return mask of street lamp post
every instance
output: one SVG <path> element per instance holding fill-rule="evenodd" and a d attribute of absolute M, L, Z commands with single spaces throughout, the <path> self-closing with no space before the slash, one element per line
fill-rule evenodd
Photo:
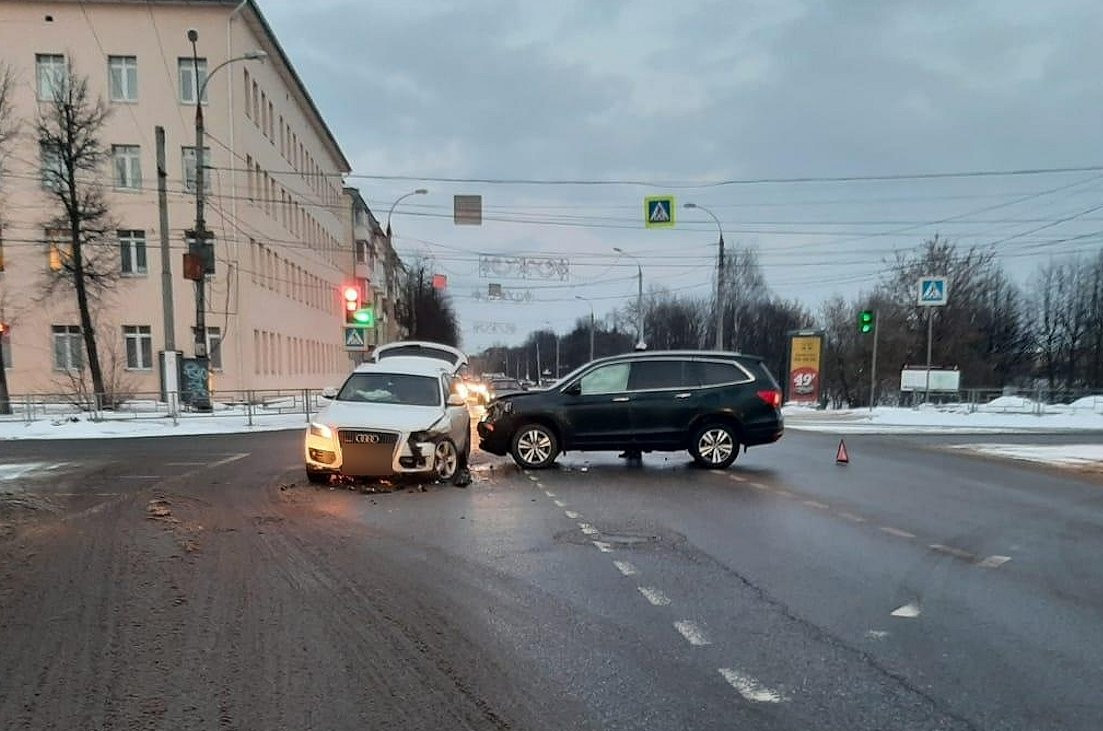
<path fill-rule="evenodd" d="M 709 209 L 692 202 L 686 202 L 683 207 L 687 209 L 696 209 L 705 212 L 717 225 L 719 237 L 718 242 L 717 277 L 716 304 L 716 350 L 721 351 L 724 347 L 724 295 L 725 291 L 724 280 L 725 245 L 721 223 L 715 214 Z M 737 334 L 733 331 L 732 340 L 734 345 Z"/>
<path fill-rule="evenodd" d="M 642 267 L 638 259 L 633 255 L 628 253 L 618 246 L 612 249 L 623 256 L 627 256 L 635 261 L 637 265 L 638 274 L 637 281 L 637 342 L 636 346 L 637 350 L 642 350 L 646 348 L 643 325 L 644 317 L 642 303 Z"/>
<path fill-rule="evenodd" d="M 428 194 L 428 189 L 420 188 L 404 194 L 395 200 L 388 211 L 386 227 L 386 234 L 389 240 L 392 232 L 391 225 L 391 218 L 396 207 L 402 200 L 415 195 L 424 195 Z"/>
<path fill-rule="evenodd" d="M 199 256 L 201 268 L 195 281 L 196 299 L 196 323 L 194 331 L 194 353 L 203 374 L 209 373 L 205 318 L 206 302 L 205 282 L 206 278 L 208 234 L 205 224 L 204 206 L 205 202 L 204 166 L 206 162 L 204 152 L 204 130 L 203 101 L 207 85 L 216 72 L 233 62 L 260 60 L 267 58 L 267 53 L 259 50 L 250 51 L 239 57 L 228 59 L 212 69 L 200 84 L 197 48 L 198 32 L 191 28 L 187 33 L 193 52 L 193 66 L 195 97 L 195 163 L 196 215 L 193 248 L 189 253 Z M 202 410 L 210 409 L 209 399 L 204 399 L 198 405 Z"/>
<path fill-rule="evenodd" d="M 590 322 L 589 345 L 589 360 L 593 362 L 595 351 L 594 347 L 595 343 L 595 314 L 592 301 L 588 298 L 577 294 L 574 298 L 587 302 L 590 308 Z"/>
<path fill-rule="evenodd" d="M 551 328 L 555 342 L 555 367 L 554 380 L 558 380 L 560 376 L 560 339 L 554 327 L 550 321 L 545 321 L 545 324 Z"/>

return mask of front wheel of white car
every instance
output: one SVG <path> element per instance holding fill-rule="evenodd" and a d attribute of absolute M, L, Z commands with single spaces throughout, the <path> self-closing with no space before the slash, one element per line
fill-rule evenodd
<path fill-rule="evenodd" d="M 435 449 L 434 466 L 437 478 L 442 481 L 450 481 L 455 477 L 460 467 L 460 456 L 455 444 L 451 439 L 445 438 L 438 442 Z"/>

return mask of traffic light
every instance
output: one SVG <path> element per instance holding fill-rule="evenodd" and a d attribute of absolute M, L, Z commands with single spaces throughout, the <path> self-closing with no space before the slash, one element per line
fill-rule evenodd
<path fill-rule="evenodd" d="M 858 320 L 858 329 L 861 334 L 869 334 L 873 332 L 875 328 L 875 315 L 874 311 L 868 310 L 864 310 L 860 312 Z"/>
<path fill-rule="evenodd" d="M 361 292 L 359 287 L 355 285 L 345 285 L 342 290 L 346 326 L 370 328 L 375 326 L 375 316 L 374 309 L 370 306 L 365 307 L 361 300 Z"/>

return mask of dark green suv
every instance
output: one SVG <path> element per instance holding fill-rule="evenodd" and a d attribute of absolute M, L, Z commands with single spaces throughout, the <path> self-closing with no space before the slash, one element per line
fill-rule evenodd
<path fill-rule="evenodd" d="M 483 421 L 478 424 L 481 449 L 497 455 L 510 454 L 522 468 L 539 469 L 551 465 L 560 453 L 573 450 L 584 451 L 622 450 L 635 452 L 687 450 L 701 466 L 724 469 L 736 459 L 739 448 L 775 442 L 782 436 L 781 393 L 774 378 L 758 357 L 734 353 L 699 351 L 675 351 L 626 354 L 597 360 L 579 368 L 546 390 L 506 395 L 492 402 Z"/>

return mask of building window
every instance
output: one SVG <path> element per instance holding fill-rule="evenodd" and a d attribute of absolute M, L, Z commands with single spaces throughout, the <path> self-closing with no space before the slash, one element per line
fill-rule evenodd
<path fill-rule="evenodd" d="M 214 370 L 222 370 L 223 366 L 222 354 L 221 350 L 222 344 L 222 336 L 220 327 L 206 327 L 209 367 Z"/>
<path fill-rule="evenodd" d="M 252 112 L 251 89 L 252 91 L 251 77 L 248 69 L 244 69 L 244 96 L 245 102 L 244 104 L 246 117 L 252 119 Z"/>
<path fill-rule="evenodd" d="M 67 87 L 68 71 L 65 55 L 55 54 L 36 54 L 36 75 L 38 99 L 42 101 L 53 101 L 59 93 L 63 93 Z"/>
<path fill-rule="evenodd" d="M 115 185 L 116 189 L 125 190 L 140 190 L 142 183 L 140 167 L 140 147 L 135 145 L 113 145 L 112 150 L 114 166 Z"/>
<path fill-rule="evenodd" d="M 181 103 L 192 104 L 196 103 L 196 96 L 198 88 L 202 88 L 207 77 L 207 63 L 205 58 L 198 58 L 198 65 L 190 58 L 178 58 L 178 67 L 179 93 Z M 207 96 L 205 88 L 202 103 L 207 103 Z"/>
<path fill-rule="evenodd" d="M 64 166 L 59 146 L 54 144 L 40 143 L 40 168 L 42 184 L 44 188 L 51 190 L 59 190 L 64 179 Z"/>
<path fill-rule="evenodd" d="M 52 330 L 54 345 L 54 368 L 58 370 L 83 370 L 83 345 L 80 327 L 73 325 L 53 325 Z"/>
<path fill-rule="evenodd" d="M 109 56 L 109 91 L 111 102 L 136 102 L 138 98 L 137 71 L 137 58 L 133 56 Z"/>
<path fill-rule="evenodd" d="M 260 94 L 257 83 L 254 81 L 252 84 L 252 94 L 251 98 L 252 108 L 252 119 L 255 125 L 259 127 L 260 123 Z"/>
<path fill-rule="evenodd" d="M 149 370 L 153 368 L 152 355 L 152 339 L 150 326 L 127 325 L 122 327 L 125 342 L 126 356 L 126 368 L 130 370 Z"/>
<path fill-rule="evenodd" d="M 121 273 L 125 275 L 147 275 L 147 261 L 145 232 L 141 230 L 119 230 L 117 234 L 120 248 Z"/>
<path fill-rule="evenodd" d="M 3 232 L 1 227 L 0 230 L 0 273 L 4 272 L 4 259 L 3 236 Z"/>
<path fill-rule="evenodd" d="M 194 192 L 196 189 L 196 147 L 182 147 L 182 158 L 185 189 L 189 192 Z M 210 147 L 203 147 L 203 159 L 204 165 L 209 166 L 210 162 Z M 204 175 L 204 191 L 210 191 L 210 175 Z"/>

